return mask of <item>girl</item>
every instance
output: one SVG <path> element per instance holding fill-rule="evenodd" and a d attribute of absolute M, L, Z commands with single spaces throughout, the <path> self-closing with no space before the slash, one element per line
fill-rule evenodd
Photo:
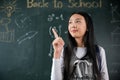
<path fill-rule="evenodd" d="M 64 40 L 60 37 L 57 34 L 53 28 L 52 30 L 54 34 L 55 38 L 55 39 L 52 44 L 53 44 L 54 51 L 52 67 L 51 76 L 51 80 L 109 80 L 107 66 L 106 62 L 106 58 L 104 49 L 100 46 L 97 45 L 94 40 L 94 34 L 93 23 L 91 18 L 87 13 L 83 12 L 79 12 L 77 13 L 73 13 L 70 18 L 69 20 L 68 27 L 68 43 L 65 48 L 64 45 Z"/>

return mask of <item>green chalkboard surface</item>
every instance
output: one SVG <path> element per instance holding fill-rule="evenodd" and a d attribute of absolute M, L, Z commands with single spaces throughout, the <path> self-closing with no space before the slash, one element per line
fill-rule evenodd
<path fill-rule="evenodd" d="M 0 0 L 0 80 L 50 80 L 50 77 L 52 61 L 53 49 L 51 44 L 53 39 L 54 39 L 53 35 L 51 31 L 51 28 L 55 27 L 59 35 L 66 41 L 67 25 L 69 16 L 70 16 L 72 12 L 85 11 L 89 13 L 93 19 L 95 31 L 95 35 L 98 43 L 105 49 L 106 53 L 106 57 L 108 65 L 108 69 L 110 78 L 110 80 L 120 80 L 120 75 L 119 77 L 120 71 L 120 22 L 120 4 L 119 6 L 120 1 L 118 0 Z"/>

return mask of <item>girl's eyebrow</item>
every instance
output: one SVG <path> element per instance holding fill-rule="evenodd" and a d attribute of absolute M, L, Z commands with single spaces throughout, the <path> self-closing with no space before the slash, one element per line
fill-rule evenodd
<path fill-rule="evenodd" d="M 83 20 L 81 18 L 77 18 L 74 20 Z"/>
<path fill-rule="evenodd" d="M 81 18 L 77 18 L 74 20 L 83 20 Z M 71 21 L 72 21 L 72 19 L 68 20 Z"/>

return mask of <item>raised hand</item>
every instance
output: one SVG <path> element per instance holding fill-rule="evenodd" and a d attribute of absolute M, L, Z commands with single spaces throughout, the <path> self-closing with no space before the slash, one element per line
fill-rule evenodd
<path fill-rule="evenodd" d="M 54 56 L 52 56 L 56 59 L 59 59 L 61 55 L 62 50 L 64 45 L 64 42 L 62 38 L 58 36 L 58 35 L 54 28 L 53 27 L 52 31 L 54 35 L 55 39 L 54 39 L 52 44 L 54 49 Z"/>

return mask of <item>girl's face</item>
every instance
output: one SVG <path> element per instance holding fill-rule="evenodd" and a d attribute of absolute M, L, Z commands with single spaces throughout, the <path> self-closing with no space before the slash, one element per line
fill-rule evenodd
<path fill-rule="evenodd" d="M 70 17 L 68 27 L 68 30 L 72 37 L 77 38 L 83 38 L 85 33 L 87 29 L 86 24 L 86 22 L 83 16 L 78 14 L 74 14 Z"/>

